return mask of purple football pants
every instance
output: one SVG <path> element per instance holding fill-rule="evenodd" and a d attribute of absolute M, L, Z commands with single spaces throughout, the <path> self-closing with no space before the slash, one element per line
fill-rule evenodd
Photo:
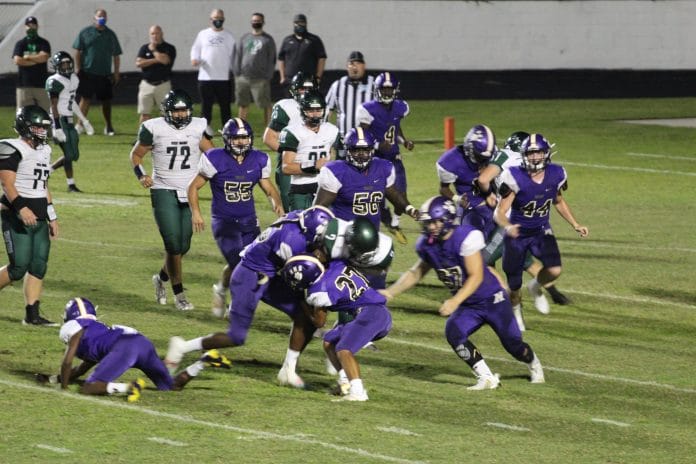
<path fill-rule="evenodd" d="M 505 236 L 504 240 L 503 261 L 502 266 L 507 278 L 508 284 L 511 290 L 520 290 L 522 283 L 522 277 L 525 266 L 525 261 L 528 251 L 542 262 L 544 267 L 548 267 L 561 266 L 561 260 L 560 253 L 555 236 L 551 233 L 539 233 L 532 235 L 522 235 L 516 238 Z"/>
<path fill-rule="evenodd" d="M 239 227 L 235 227 L 229 223 L 213 218 L 211 221 L 211 227 L 214 238 L 220 250 L 231 269 L 234 269 L 241 260 L 240 252 L 257 237 L 261 230 L 256 228 L 250 232 L 240 230 Z"/>
<path fill-rule="evenodd" d="M 360 311 L 353 320 L 345 324 L 340 324 L 325 334 L 323 340 L 330 343 L 335 344 L 335 351 L 349 350 L 354 355 L 370 341 L 378 340 L 387 336 L 392 326 L 392 320 L 389 310 L 383 305 L 368 305 L 362 307 Z"/>
<path fill-rule="evenodd" d="M 141 334 L 128 334 L 120 337 L 112 347 L 109 353 L 99 362 L 94 371 L 87 380 L 87 383 L 99 381 L 108 383 L 114 381 L 130 368 L 138 368 L 157 386 L 158 390 L 172 390 L 174 383 L 173 379 L 164 364 L 158 356 L 153 344 L 148 338 Z"/>

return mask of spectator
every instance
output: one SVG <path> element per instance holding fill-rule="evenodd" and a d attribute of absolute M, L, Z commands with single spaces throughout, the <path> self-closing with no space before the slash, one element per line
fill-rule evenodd
<path fill-rule="evenodd" d="M 38 22 L 36 17 L 30 16 L 25 19 L 26 36 L 16 43 L 13 52 L 13 61 L 18 67 L 18 84 L 16 90 L 16 109 L 29 105 L 37 105 L 48 111 L 50 104 L 43 86 L 48 76 L 47 67 L 47 62 L 50 57 L 51 51 L 50 43 L 38 35 Z"/>
<path fill-rule="evenodd" d="M 290 78 L 296 75 L 297 72 L 301 71 L 306 75 L 314 75 L 318 83 L 323 76 L 325 63 L 327 57 L 322 40 L 316 35 L 312 34 L 307 31 L 307 20 L 305 14 L 298 14 L 293 19 L 294 27 L 293 34 L 288 36 L 283 40 L 278 57 L 278 64 L 280 75 L 280 84 L 287 89 L 290 83 Z"/>
<path fill-rule="evenodd" d="M 217 101 L 220 107 L 221 127 L 231 118 L 230 106 L 232 101 L 230 75 L 235 43 L 235 39 L 231 33 L 223 29 L 223 24 L 225 19 L 223 9 L 213 9 L 210 18 L 211 26 L 199 32 L 191 49 L 190 57 L 192 66 L 198 69 L 198 87 L 202 105 L 202 115 L 207 121 L 209 127 L 211 123 L 213 103 Z"/>
<path fill-rule="evenodd" d="M 143 73 L 138 92 L 138 111 L 141 123 L 150 118 L 153 107 L 158 109 L 164 98 L 171 89 L 171 72 L 176 56 L 176 48 L 171 44 L 164 41 L 162 28 L 158 25 L 152 25 L 149 30 L 150 41 L 142 46 L 139 51 L 135 63 L 137 67 L 141 68 Z"/>
<path fill-rule="evenodd" d="M 336 121 L 342 140 L 351 129 L 357 126 L 356 121 L 356 111 L 365 102 L 372 100 L 373 94 L 374 77 L 367 75 L 364 57 L 360 51 L 352 51 L 349 56 L 347 62 L 347 75 L 333 82 L 326 96 L 327 106 L 327 121 L 331 116 L 332 111 L 336 111 Z M 345 159 L 345 150 L 341 149 L 337 154 L 338 158 Z"/>
<path fill-rule="evenodd" d="M 264 112 L 264 126 L 269 124 L 272 103 L 270 82 L 274 73 L 276 58 L 276 47 L 274 39 L 263 30 L 264 22 L 264 14 L 256 12 L 252 14 L 251 21 L 253 32 L 244 34 L 235 46 L 235 52 L 233 60 L 233 69 L 235 77 L 235 98 L 239 107 L 238 117 L 247 121 L 248 107 L 252 99 Z"/>
<path fill-rule="evenodd" d="M 102 110 L 105 122 L 104 134 L 110 136 L 115 135 L 111 115 L 111 103 L 113 96 L 113 88 L 120 82 L 120 56 L 122 52 L 117 36 L 111 29 L 106 26 L 107 18 L 107 12 L 103 9 L 97 9 L 93 19 L 94 24 L 81 30 L 73 44 L 75 51 L 75 70 L 80 81 L 77 94 L 80 98 L 79 104 L 83 115 L 87 117 L 93 95 L 102 102 Z M 78 132 L 82 132 L 82 125 L 77 125 Z"/>

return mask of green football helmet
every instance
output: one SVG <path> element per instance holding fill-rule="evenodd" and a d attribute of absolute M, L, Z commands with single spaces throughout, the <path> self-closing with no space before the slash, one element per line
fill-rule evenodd
<path fill-rule="evenodd" d="M 310 127 L 316 127 L 320 125 L 324 119 L 326 104 L 324 97 L 317 91 L 307 91 L 300 99 L 300 110 L 303 121 Z M 321 109 L 321 114 L 317 116 L 309 116 L 306 112 L 313 110 L 317 110 Z"/>
<path fill-rule="evenodd" d="M 531 135 L 527 132 L 521 131 L 514 132 L 506 139 L 504 147 L 505 148 L 517 153 L 520 153 L 521 147 L 523 141 Z"/>
<path fill-rule="evenodd" d="M 47 112 L 39 106 L 35 105 L 27 105 L 17 110 L 14 128 L 17 133 L 23 138 L 32 141 L 35 148 L 43 145 L 47 142 L 49 131 L 51 127 L 51 119 Z"/>
<path fill-rule="evenodd" d="M 294 75 L 291 81 L 289 89 L 291 95 L 295 100 L 299 102 L 302 96 L 305 92 L 313 90 L 318 92 L 319 88 L 318 83 L 316 79 L 313 75 L 306 75 L 301 71 Z"/>
<path fill-rule="evenodd" d="M 358 217 L 352 223 L 345 232 L 345 243 L 349 250 L 351 257 L 360 257 L 366 254 L 372 253 L 376 250 L 379 243 L 379 237 L 377 229 L 369 219 Z"/>
<path fill-rule="evenodd" d="M 161 112 L 166 122 L 173 127 L 177 129 L 182 129 L 191 123 L 193 106 L 192 100 L 188 94 L 182 89 L 172 89 L 167 94 L 161 104 Z M 187 111 L 186 112 L 185 116 L 174 116 L 174 112 L 182 111 L 183 110 Z"/>
<path fill-rule="evenodd" d="M 65 77 L 70 77 L 74 70 L 74 61 L 70 54 L 64 51 L 58 51 L 52 56 L 51 60 L 51 64 L 55 71 L 61 75 Z"/>

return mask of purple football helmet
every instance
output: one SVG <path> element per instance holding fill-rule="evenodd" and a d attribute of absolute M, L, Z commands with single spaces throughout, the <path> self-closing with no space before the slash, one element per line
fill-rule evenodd
<path fill-rule="evenodd" d="M 312 243 L 316 242 L 320 239 L 330 220 L 335 218 L 335 216 L 331 210 L 323 206 L 315 205 L 299 213 L 299 224 L 308 242 Z"/>
<path fill-rule="evenodd" d="M 97 320 L 97 308 L 91 301 L 86 298 L 81 297 L 77 297 L 67 301 L 64 312 L 64 322 L 80 318 L 87 318 Z"/>
<path fill-rule="evenodd" d="M 372 133 L 368 130 L 359 127 L 357 128 L 352 128 L 346 135 L 344 139 L 344 145 L 347 151 L 346 158 L 348 162 L 360 170 L 366 169 L 370 163 L 373 156 L 376 140 Z"/>
<path fill-rule="evenodd" d="M 299 291 L 305 290 L 319 279 L 324 273 L 325 269 L 322 263 L 315 257 L 307 255 L 298 255 L 287 260 L 284 266 L 281 270 L 281 274 L 286 283 L 294 290 Z"/>
<path fill-rule="evenodd" d="M 522 156 L 522 167 L 531 173 L 538 172 L 545 169 L 546 166 L 550 161 L 552 155 L 551 150 L 553 145 L 548 142 L 541 133 L 533 133 L 522 142 L 520 149 Z M 529 155 L 535 152 L 543 152 L 543 158 L 532 160 L 529 159 Z"/>
<path fill-rule="evenodd" d="M 498 151 L 494 134 L 488 126 L 481 124 L 472 127 L 468 132 L 464 139 L 463 146 L 463 150 L 466 157 L 472 162 L 479 165 L 484 165 L 488 163 L 494 154 Z"/>
<path fill-rule="evenodd" d="M 418 221 L 422 224 L 423 230 L 423 234 L 429 237 L 429 243 L 433 243 L 435 240 L 440 238 L 455 227 L 456 207 L 453 201 L 443 196 L 436 196 L 430 198 L 421 206 Z M 442 221 L 442 227 L 438 232 L 434 234 L 430 231 L 429 226 L 433 221 Z"/>
<path fill-rule="evenodd" d="M 374 82 L 374 94 L 379 102 L 385 104 L 390 104 L 398 97 L 399 91 L 399 82 L 391 72 L 385 72 L 378 75 Z"/>
<path fill-rule="evenodd" d="M 234 155 L 240 155 L 244 156 L 252 149 L 253 141 L 253 131 L 249 123 L 240 118 L 232 118 L 224 125 L 222 132 L 222 136 L 224 143 L 225 151 Z M 244 140 L 248 138 L 248 143 L 240 144 L 236 144 L 234 140 Z"/>

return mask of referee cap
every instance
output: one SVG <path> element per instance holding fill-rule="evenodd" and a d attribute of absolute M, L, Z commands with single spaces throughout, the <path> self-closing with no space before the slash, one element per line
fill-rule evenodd
<path fill-rule="evenodd" d="M 363 54 L 359 51 L 353 51 L 349 54 L 347 62 L 348 61 L 354 61 L 358 62 L 365 63 L 365 62 Z"/>
<path fill-rule="evenodd" d="M 303 14 L 296 14 L 294 17 L 293 22 L 296 23 L 307 23 L 307 19 L 305 15 Z"/>

